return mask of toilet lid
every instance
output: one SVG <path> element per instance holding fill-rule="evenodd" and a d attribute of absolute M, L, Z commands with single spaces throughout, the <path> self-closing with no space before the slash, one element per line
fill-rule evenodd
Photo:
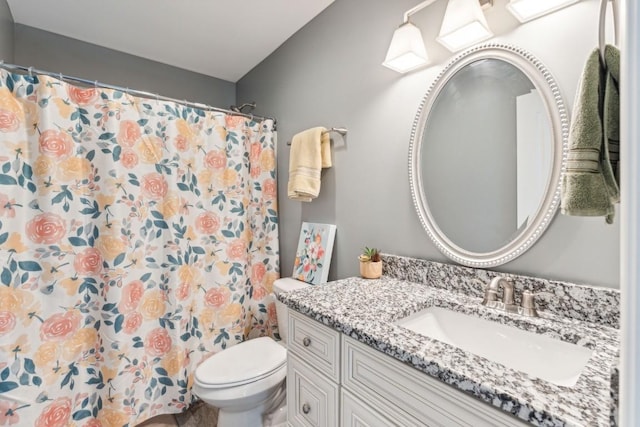
<path fill-rule="evenodd" d="M 209 388 L 217 388 L 242 385 L 262 379 L 286 364 L 286 349 L 268 337 L 261 337 L 243 342 L 213 355 L 200 364 L 195 372 L 195 381 Z"/>

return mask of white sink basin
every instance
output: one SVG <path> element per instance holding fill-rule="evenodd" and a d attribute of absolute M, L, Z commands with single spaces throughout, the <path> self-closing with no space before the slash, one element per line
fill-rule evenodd
<path fill-rule="evenodd" d="M 425 336 L 430 337 L 514 369 L 561 386 L 574 386 L 594 350 L 516 328 L 438 307 L 430 307 L 396 322 L 397 325 Z"/>

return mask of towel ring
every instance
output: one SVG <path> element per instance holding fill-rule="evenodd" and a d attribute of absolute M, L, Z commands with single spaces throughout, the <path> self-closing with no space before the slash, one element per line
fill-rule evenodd
<path fill-rule="evenodd" d="M 603 64 L 605 63 L 605 45 L 606 47 L 605 37 L 607 6 L 610 1 L 612 2 L 612 6 L 614 29 L 614 41 L 615 45 L 618 45 L 618 5 L 617 0 L 605 0 L 601 0 L 600 6 L 599 21 L 599 50 L 600 58 Z"/>

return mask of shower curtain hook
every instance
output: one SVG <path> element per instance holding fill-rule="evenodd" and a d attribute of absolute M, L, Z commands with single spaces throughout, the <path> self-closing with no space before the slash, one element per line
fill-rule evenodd
<path fill-rule="evenodd" d="M 94 89 L 98 90 L 96 89 L 98 89 L 98 84 L 97 80 L 94 80 Z"/>
<path fill-rule="evenodd" d="M 59 80 L 62 82 L 64 82 L 62 73 L 60 71 L 59 76 Z"/>
<path fill-rule="evenodd" d="M 32 77 L 33 77 L 33 66 L 30 66 L 28 69 L 29 76 Z"/>

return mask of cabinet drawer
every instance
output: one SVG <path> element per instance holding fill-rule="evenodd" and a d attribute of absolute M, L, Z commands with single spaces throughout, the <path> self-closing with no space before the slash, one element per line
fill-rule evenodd
<path fill-rule="evenodd" d="M 307 363 L 327 376 L 335 382 L 339 382 L 340 338 L 340 333 L 325 326 L 296 312 L 289 311 L 289 329 L 288 349 Z"/>
<path fill-rule="evenodd" d="M 508 427 L 525 426 L 523 422 L 464 393 L 361 343 L 343 335 L 342 386 L 401 426 L 435 426 Z"/>
<path fill-rule="evenodd" d="M 287 405 L 288 421 L 291 426 L 298 427 L 334 427 L 338 425 L 339 394 L 337 384 L 333 383 L 296 357 L 289 353 L 287 361 Z"/>
<path fill-rule="evenodd" d="M 342 388 L 341 393 L 341 400 L 340 405 L 341 409 L 340 426 L 343 427 L 392 427 L 396 425 L 384 417 L 346 390 Z"/>

